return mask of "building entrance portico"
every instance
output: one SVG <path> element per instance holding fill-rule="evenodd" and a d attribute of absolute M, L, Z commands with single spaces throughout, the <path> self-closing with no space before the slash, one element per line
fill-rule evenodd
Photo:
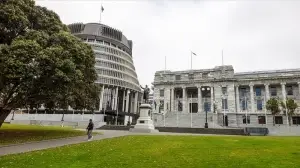
<path fill-rule="evenodd" d="M 190 87 L 185 90 L 187 90 L 187 94 L 188 108 L 188 113 L 197 113 L 198 111 L 198 91 L 197 87 Z"/>
<path fill-rule="evenodd" d="M 193 113 L 198 113 L 211 112 L 213 108 L 212 105 L 212 99 L 213 91 L 211 86 L 196 86 L 192 87 L 191 86 L 187 87 L 175 87 L 170 89 L 169 96 L 164 96 L 164 99 L 160 99 L 160 101 L 162 101 L 171 105 L 171 109 L 167 108 L 165 110 L 172 112 Z M 168 94 L 165 90 L 163 94 Z"/>

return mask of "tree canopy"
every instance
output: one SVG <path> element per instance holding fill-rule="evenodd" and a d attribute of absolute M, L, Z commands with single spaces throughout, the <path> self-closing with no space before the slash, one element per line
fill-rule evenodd
<path fill-rule="evenodd" d="M 67 26 L 63 24 L 57 14 L 43 7 L 36 6 L 34 1 L 30 0 L 2 0 L 0 7 L 0 111 L 0 126 L 11 109 L 25 107 L 39 107 L 42 103 L 48 108 L 61 108 L 66 109 L 69 105 L 73 108 L 78 109 L 94 109 L 98 96 L 98 89 L 94 82 L 98 78 L 94 67 L 95 61 L 94 53 L 90 46 L 84 43 L 69 32 Z"/>
<path fill-rule="evenodd" d="M 280 104 L 283 110 L 287 113 L 288 117 L 289 125 L 291 125 L 291 119 L 294 114 L 296 109 L 298 108 L 298 104 L 292 99 L 288 98 L 285 102 L 283 100 Z"/>
<path fill-rule="evenodd" d="M 273 125 L 275 125 L 275 115 L 279 114 L 280 113 L 279 102 L 276 98 L 271 98 L 267 101 L 266 105 L 266 109 L 270 111 L 271 111 L 271 113 L 273 116 Z"/>

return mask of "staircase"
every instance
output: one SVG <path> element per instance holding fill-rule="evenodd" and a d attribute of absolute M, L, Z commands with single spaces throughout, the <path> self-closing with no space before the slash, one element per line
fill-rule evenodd
<path fill-rule="evenodd" d="M 165 122 L 163 114 L 153 114 L 153 121 L 155 126 L 158 127 L 183 127 L 191 127 L 191 115 L 190 113 L 186 113 L 174 112 L 168 112 L 165 117 Z M 205 113 L 193 113 L 192 116 L 192 127 L 195 128 L 204 128 L 205 124 Z M 216 114 L 208 113 L 207 116 L 208 127 L 211 128 L 223 128 L 223 127 L 217 124 L 217 118 L 218 118 Z M 177 120 L 177 114 L 178 116 L 178 123 Z"/>

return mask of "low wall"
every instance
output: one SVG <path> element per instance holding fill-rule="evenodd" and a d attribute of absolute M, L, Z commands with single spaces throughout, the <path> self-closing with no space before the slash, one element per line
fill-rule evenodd
<path fill-rule="evenodd" d="M 223 129 L 205 128 L 189 128 L 171 127 L 154 127 L 157 129 L 161 132 L 165 132 L 182 133 L 188 133 L 207 134 L 214 134 L 231 135 L 244 135 L 244 133 L 243 129 Z M 125 126 L 105 125 L 103 126 L 98 128 L 98 129 L 103 130 L 121 130 L 128 131 L 129 129 L 135 127 L 133 126 Z"/>
<path fill-rule="evenodd" d="M 300 127 L 296 126 L 277 126 L 279 127 L 274 126 L 272 127 L 268 127 L 269 131 L 269 135 L 282 136 L 300 136 Z"/>
<path fill-rule="evenodd" d="M 166 132 L 183 133 L 188 133 L 205 134 L 213 134 L 230 135 L 244 135 L 244 133 L 243 129 L 227 129 L 203 128 L 188 128 L 170 127 L 155 127 L 161 132 Z"/>
<path fill-rule="evenodd" d="M 104 130 L 118 130 L 129 131 L 130 128 L 134 128 L 134 126 L 125 126 L 119 125 L 121 126 L 111 125 L 104 125 L 102 126 L 97 128 L 97 129 Z"/>
<path fill-rule="evenodd" d="M 12 124 L 29 125 L 34 125 L 51 126 L 67 126 L 75 128 L 81 128 L 85 129 L 87 126 L 89 122 L 90 121 L 81 121 L 77 122 L 67 121 L 58 121 L 40 120 L 11 120 L 10 123 Z M 94 124 L 96 128 L 99 127 L 100 127 L 106 124 L 105 122 L 99 122 L 95 121 Z"/>
<path fill-rule="evenodd" d="M 102 114 L 93 114 L 95 115 L 89 114 L 65 114 L 64 117 L 63 114 L 16 114 L 13 116 L 13 114 L 10 114 L 5 120 L 5 122 L 10 122 L 13 117 L 14 119 L 15 120 L 37 120 L 44 121 L 48 120 L 49 121 L 61 121 L 62 118 L 62 116 L 65 122 L 66 121 L 76 122 L 83 121 L 89 121 L 89 119 L 93 119 L 93 121 L 100 121 L 100 122 L 104 121 L 104 115 Z"/>

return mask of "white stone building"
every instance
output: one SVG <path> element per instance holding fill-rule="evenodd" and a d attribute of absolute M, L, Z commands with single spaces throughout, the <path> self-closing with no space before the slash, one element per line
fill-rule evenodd
<path fill-rule="evenodd" d="M 295 99 L 298 104 L 300 100 L 300 69 L 279 70 L 271 71 L 263 71 L 235 73 L 232 66 L 218 66 L 212 69 L 206 69 L 183 71 L 157 71 L 153 82 L 154 88 L 154 101 L 156 105 L 153 109 L 155 114 L 154 119 L 156 126 L 200 127 L 203 127 L 206 119 L 205 112 L 207 111 L 207 118 L 209 127 L 220 127 L 225 126 L 234 127 L 257 126 L 265 126 L 273 124 L 273 117 L 270 112 L 266 110 L 265 106 L 268 99 L 275 97 L 284 100 L 288 98 Z M 277 126 L 287 124 L 287 118 L 282 110 L 281 114 L 275 117 L 275 122 Z M 291 118 L 294 126 L 300 124 L 300 116 L 296 115 Z"/>

